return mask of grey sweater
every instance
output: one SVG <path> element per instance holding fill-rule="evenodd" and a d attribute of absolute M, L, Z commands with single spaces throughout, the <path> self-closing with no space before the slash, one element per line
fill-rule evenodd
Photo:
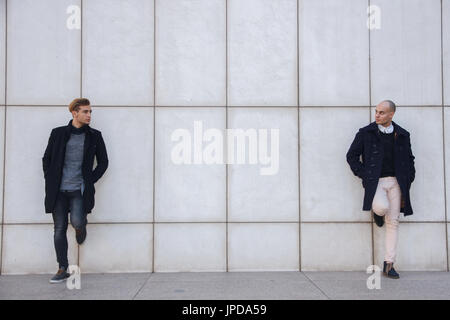
<path fill-rule="evenodd" d="M 84 152 L 85 131 L 85 127 L 80 128 L 76 128 L 72 126 L 71 135 L 66 145 L 65 158 L 64 162 L 62 178 L 60 188 L 60 190 L 70 190 L 68 191 L 80 190 L 83 194 L 84 184 L 81 168 L 82 168 L 82 164 Z"/>

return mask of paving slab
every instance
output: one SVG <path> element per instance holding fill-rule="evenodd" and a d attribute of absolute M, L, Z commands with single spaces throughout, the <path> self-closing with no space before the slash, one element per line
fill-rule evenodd
<path fill-rule="evenodd" d="M 305 275 L 304 273 L 296 271 L 282 272 L 240 272 L 235 271 L 231 272 L 166 272 L 153 273 L 152 277 L 152 281 L 217 281 L 238 280 L 242 279 L 261 280 L 283 280 L 306 281 L 310 281 Z"/>
<path fill-rule="evenodd" d="M 317 280 L 313 282 L 331 299 L 348 300 L 407 300 L 411 299 L 426 300 L 446 300 L 450 299 L 450 281 L 431 280 L 418 280 L 388 279 L 381 279 L 380 289 L 368 289 L 365 281 L 357 280 Z"/>
<path fill-rule="evenodd" d="M 104 299 L 111 300 L 147 299 L 152 300 L 290 300 L 329 299 L 366 299 L 370 300 L 387 299 L 391 300 L 416 299 L 450 300 L 450 272 L 408 272 L 402 271 L 400 279 L 395 280 L 380 276 L 380 289 L 367 289 L 367 280 L 370 275 L 363 272 L 206 272 L 160 273 L 81 274 L 81 289 L 68 289 L 66 283 L 50 284 L 51 274 L 23 275 L 0 275 L 0 300 L 16 299 L 47 300 L 69 299 L 88 300 Z"/>
<path fill-rule="evenodd" d="M 303 281 L 299 279 L 295 280 L 275 279 L 271 280 L 239 279 L 232 279 L 224 281 L 154 281 L 151 277 L 135 299 L 161 299 L 202 300 L 206 299 L 219 300 L 240 299 L 261 300 L 265 299 L 272 300 L 292 300 L 315 299 L 328 299 L 313 283 L 307 281 Z"/>
<path fill-rule="evenodd" d="M 151 273 L 130 273 L 128 274 L 83 274 L 81 280 L 81 289 L 64 290 L 58 297 L 58 299 L 69 300 L 95 300 L 99 299 L 114 300 L 126 300 L 133 299 L 151 276 Z"/>
<path fill-rule="evenodd" d="M 127 274 L 82 274 L 80 279 L 81 289 L 68 289 L 66 282 L 54 284 L 49 283 L 49 279 L 54 275 L 49 274 L 35 275 L 14 275 L 0 276 L 0 299 L 29 300 L 48 300 L 71 299 L 85 300 L 104 299 L 112 300 L 117 299 L 132 299 L 143 286 L 150 276 L 150 273 L 131 273 Z"/>
<path fill-rule="evenodd" d="M 0 276 L 0 300 L 20 300 L 24 299 L 39 300 L 49 300 L 56 299 L 67 289 L 64 282 L 64 284 L 50 285 L 49 280 L 53 275 L 16 275 Z"/>

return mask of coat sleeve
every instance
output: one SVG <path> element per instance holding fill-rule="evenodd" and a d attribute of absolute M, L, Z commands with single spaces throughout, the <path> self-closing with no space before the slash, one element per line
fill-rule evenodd
<path fill-rule="evenodd" d="M 52 151 L 54 143 L 54 128 L 51 132 L 46 149 L 45 150 L 44 155 L 42 159 L 43 170 L 44 174 L 44 178 L 48 177 L 47 176 L 48 171 L 50 167 L 52 159 L 51 158 Z"/>
<path fill-rule="evenodd" d="M 354 139 L 346 155 L 347 161 L 354 175 L 363 178 L 363 171 L 364 167 L 362 162 L 360 161 L 360 157 L 364 151 L 363 131 L 359 130 Z"/>
<path fill-rule="evenodd" d="M 410 172 L 410 181 L 411 183 L 414 181 L 415 177 L 415 166 L 414 161 L 415 157 L 412 152 L 411 144 L 410 140 L 410 136 L 408 135 L 407 143 L 408 147 L 408 157 Z"/>
<path fill-rule="evenodd" d="M 98 143 L 96 150 L 96 153 L 97 165 L 92 174 L 93 179 L 93 183 L 95 183 L 102 177 L 105 172 L 107 168 L 109 163 L 105 144 L 102 136 L 100 132 L 99 136 Z"/>

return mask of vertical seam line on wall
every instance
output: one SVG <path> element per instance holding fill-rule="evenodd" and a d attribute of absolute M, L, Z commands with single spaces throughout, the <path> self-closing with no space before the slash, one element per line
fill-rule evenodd
<path fill-rule="evenodd" d="M 4 120 L 3 137 L 3 155 L 2 164 L 3 168 L 2 187 L 2 215 L 1 228 L 0 251 L 0 276 L 2 273 L 3 259 L 3 253 L 4 231 L 4 219 L 5 199 L 4 194 L 5 196 L 5 177 L 6 145 L 6 127 L 7 105 L 7 52 L 8 54 L 7 45 L 7 25 L 8 27 L 7 18 L 7 5 L 8 1 L 5 0 L 5 44 L 4 48 L 5 52 L 5 57 L 4 61 L 5 65 L 4 84 L 5 85 L 4 92 L 5 105 L 4 108 L 4 117 L 3 122 Z"/>
<path fill-rule="evenodd" d="M 153 98 L 153 177 L 152 181 L 153 185 L 152 195 L 153 197 L 152 220 L 153 221 L 152 226 L 152 264 L 151 269 L 153 274 L 155 272 L 154 270 L 155 262 L 154 264 L 155 256 L 155 184 L 156 186 L 155 179 L 155 160 L 156 146 L 155 142 L 156 142 L 155 136 L 156 132 L 156 1 L 158 0 L 154 0 L 153 15 L 154 22 L 153 37 Z"/>
<path fill-rule="evenodd" d="M 368 57 L 369 87 L 369 122 L 370 124 L 372 120 L 371 116 L 372 96 L 372 83 L 371 78 L 372 80 L 371 67 L 371 31 L 370 27 L 369 20 L 366 20 L 368 24 Z M 372 261 L 372 265 L 375 265 L 375 247 L 374 232 L 373 217 L 371 217 L 371 247 Z M 371 4 L 371 0 L 368 0 L 368 8 L 370 8 Z M 367 19 L 369 19 L 370 11 L 370 9 L 368 13 Z"/>
<path fill-rule="evenodd" d="M 225 102 L 225 132 L 227 132 L 228 126 L 228 0 L 225 0 L 225 70 Z M 228 190 L 228 171 L 229 167 L 228 160 L 228 136 L 227 134 L 225 139 L 226 143 L 226 158 L 227 160 L 225 164 L 226 174 L 225 188 L 226 186 L 225 195 L 225 202 L 226 218 L 225 229 L 226 227 L 225 234 L 225 240 L 226 244 L 225 248 L 226 264 L 226 272 L 230 271 L 229 270 L 228 251 Z"/>
<path fill-rule="evenodd" d="M 152 246 L 151 244 L 152 252 L 152 264 L 151 268 L 153 274 L 154 271 L 155 247 L 155 184 L 155 155 L 156 149 L 155 144 L 156 138 L 155 140 L 156 128 L 156 108 L 154 105 L 153 110 L 153 177 L 152 181 L 153 185 L 152 195 L 153 199 L 152 218 Z"/>
<path fill-rule="evenodd" d="M 300 76 L 300 68 L 299 45 L 299 0 L 297 0 L 296 17 L 297 15 L 297 35 L 296 39 L 297 43 L 297 132 L 297 140 L 298 138 L 297 144 L 298 152 L 297 156 L 298 156 L 297 162 L 298 178 L 298 210 L 299 214 L 298 229 L 298 241 L 299 249 L 298 247 L 299 259 L 299 272 L 303 271 L 302 270 L 301 263 L 301 258 L 302 254 L 301 249 L 301 201 L 300 196 L 301 198 L 300 190 L 301 186 L 300 179 L 300 130 L 300 82 L 299 78 Z"/>
<path fill-rule="evenodd" d="M 444 74 L 443 70 L 444 66 L 443 57 L 443 1 L 441 0 L 440 3 L 440 13 L 441 23 L 440 27 L 441 63 L 441 93 L 442 115 L 442 124 L 443 146 L 443 168 L 444 190 L 444 200 L 445 222 L 446 220 L 445 227 L 445 236 L 447 263 L 447 273 L 449 270 L 449 258 L 448 235 L 448 227 L 447 206 L 447 202 L 446 179 L 446 163 L 445 158 L 446 160 L 445 153 L 445 120 L 444 97 Z"/>
<path fill-rule="evenodd" d="M 83 96 L 82 86 L 83 78 L 83 29 L 84 31 L 83 24 L 83 0 L 80 0 L 80 22 L 81 26 L 80 35 L 80 90 L 80 98 L 84 97 Z M 78 243 L 77 248 L 77 264 L 79 268 L 80 266 L 80 246 Z"/>
<path fill-rule="evenodd" d="M 368 83 L 369 89 L 369 111 L 372 104 L 372 92 L 371 70 L 371 33 L 369 21 L 366 20 L 368 24 L 369 28 L 368 26 L 368 54 L 369 54 L 368 58 L 369 62 L 368 66 L 369 78 L 369 85 Z M 372 1 L 368 0 L 368 5 L 369 9 L 371 5 L 371 2 Z M 370 11 L 369 11 L 367 19 L 369 19 L 369 17 Z"/>
<path fill-rule="evenodd" d="M 80 34 L 80 84 L 79 93 L 81 99 L 83 93 L 82 90 L 82 84 L 83 80 L 82 76 L 83 72 L 83 0 L 80 0 L 80 23 L 81 27 Z"/>

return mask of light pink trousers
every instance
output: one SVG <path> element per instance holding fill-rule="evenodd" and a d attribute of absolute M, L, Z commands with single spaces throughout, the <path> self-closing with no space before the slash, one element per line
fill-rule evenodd
<path fill-rule="evenodd" d="M 376 192 L 372 204 L 372 208 L 374 213 L 380 216 L 385 216 L 386 231 L 385 236 L 385 261 L 393 263 L 395 262 L 397 242 L 401 200 L 401 190 L 396 178 L 394 177 L 384 177 L 379 179 Z"/>

